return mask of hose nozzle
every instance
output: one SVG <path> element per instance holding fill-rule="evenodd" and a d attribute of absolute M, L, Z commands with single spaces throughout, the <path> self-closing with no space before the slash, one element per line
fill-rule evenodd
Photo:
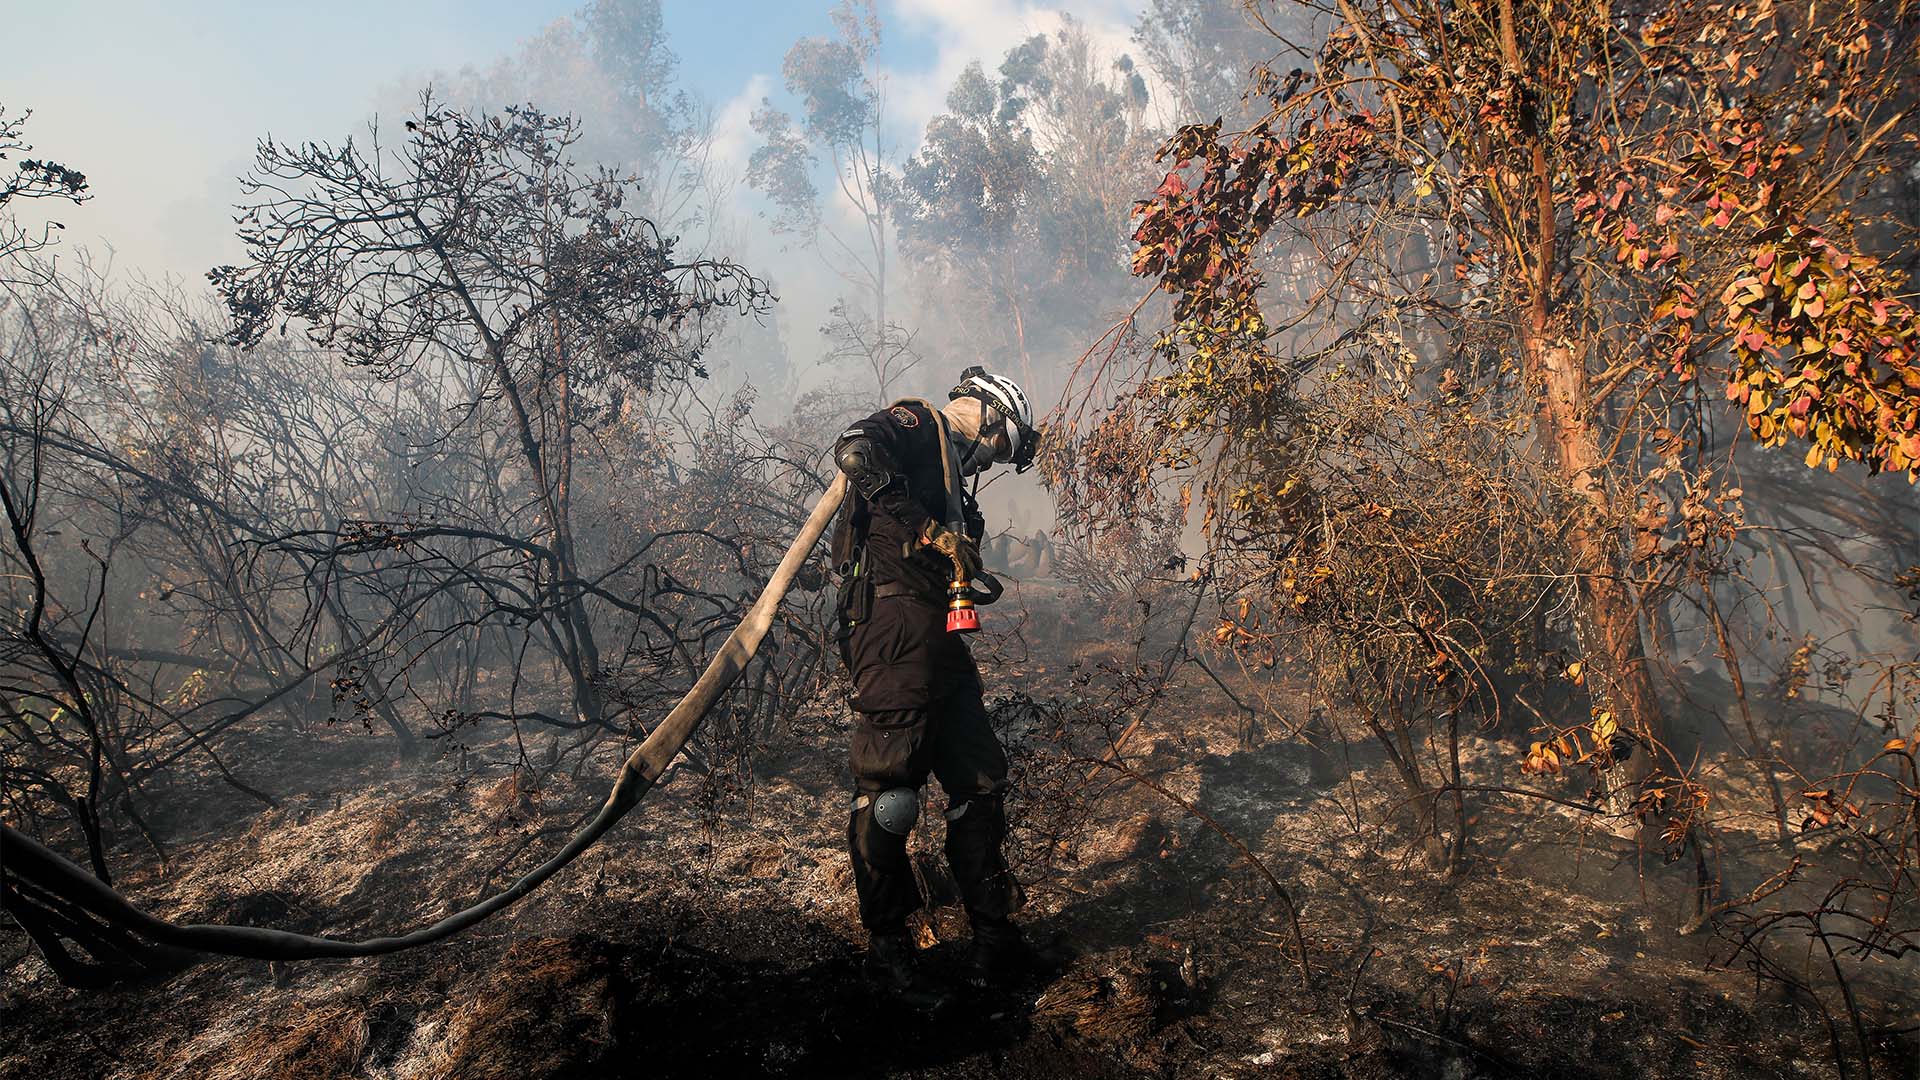
<path fill-rule="evenodd" d="M 971 582 L 958 576 L 950 584 L 948 592 L 948 610 L 946 628 L 949 633 L 975 633 L 981 629 L 980 614 L 974 602 Z"/>
<path fill-rule="evenodd" d="M 953 568 L 953 577 L 948 590 L 948 610 L 946 628 L 949 633 L 974 633 L 980 631 L 980 615 L 975 604 L 974 595 L 968 568 L 956 551 L 952 556 Z"/>

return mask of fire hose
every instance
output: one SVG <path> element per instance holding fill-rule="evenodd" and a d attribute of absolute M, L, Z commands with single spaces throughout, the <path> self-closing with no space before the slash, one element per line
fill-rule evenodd
<path fill-rule="evenodd" d="M 600 811 L 555 854 L 497 894 L 412 932 L 357 941 L 264 928 L 209 924 L 178 925 L 145 912 L 79 866 L 12 827 L 0 822 L 0 866 L 27 889 L 10 880 L 0 898 L 45 951 L 48 930 L 30 925 L 13 906 L 29 896 L 45 907 L 46 897 L 72 905 L 123 935 L 131 931 L 172 950 L 276 960 L 359 957 L 390 953 L 435 943 L 474 925 L 525 897 L 597 842 L 651 790 L 693 736 L 708 713 L 744 671 L 770 627 L 780 603 L 844 498 L 846 478 L 838 475 L 814 507 L 752 607 L 721 646 L 686 695 L 625 761 Z M 74 925 L 64 914 L 57 919 Z"/>

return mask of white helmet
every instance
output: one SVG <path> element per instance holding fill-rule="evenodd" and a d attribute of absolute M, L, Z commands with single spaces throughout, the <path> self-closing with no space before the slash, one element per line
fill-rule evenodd
<path fill-rule="evenodd" d="M 982 366 L 970 366 L 962 372 L 962 381 L 949 392 L 950 401 L 968 397 L 981 401 L 986 407 L 1006 420 L 1010 444 L 1008 461 L 1014 464 L 1017 472 L 1025 472 L 1032 464 L 1041 433 L 1032 426 L 1032 410 L 1027 396 L 1020 386 L 1006 377 L 987 373 Z"/>

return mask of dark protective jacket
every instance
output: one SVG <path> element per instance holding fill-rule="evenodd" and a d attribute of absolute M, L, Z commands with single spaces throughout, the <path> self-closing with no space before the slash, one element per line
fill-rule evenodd
<path fill-rule="evenodd" d="M 852 487 L 839 517 L 833 543 L 833 557 L 848 586 L 843 593 L 842 613 L 850 623 L 862 619 L 876 591 L 881 595 L 912 595 L 930 602 L 944 604 L 953 563 L 937 551 L 919 546 L 919 538 L 930 521 L 944 522 L 948 510 L 939 428 L 930 409 L 920 404 L 900 403 L 877 412 L 849 426 L 836 443 L 835 458 L 850 440 L 864 437 L 880 452 L 892 477 L 889 483 L 870 497 Z M 962 510 L 968 534 L 977 542 L 984 533 L 984 522 L 971 495 L 962 491 Z"/>
<path fill-rule="evenodd" d="M 951 560 L 917 542 L 930 521 L 945 522 L 949 512 L 940 430 L 929 407 L 902 402 L 852 424 L 836 444 L 835 455 L 853 482 L 835 534 L 834 556 L 842 574 L 840 651 L 852 678 L 855 721 L 849 762 L 859 791 L 870 796 L 895 787 L 920 788 L 932 772 L 950 797 L 946 854 L 974 925 L 1003 921 L 1021 905 L 1022 894 L 1001 853 L 1007 825 L 1002 798 L 1009 768 L 982 701 L 982 685 L 964 636 L 945 629 L 945 592 L 952 575 Z M 847 833 L 863 925 L 874 934 L 901 934 L 909 914 L 923 905 L 904 837 L 879 827 L 869 801 L 852 809 Z M 985 527 L 973 499 L 961 494 L 964 527 L 977 543 Z"/>

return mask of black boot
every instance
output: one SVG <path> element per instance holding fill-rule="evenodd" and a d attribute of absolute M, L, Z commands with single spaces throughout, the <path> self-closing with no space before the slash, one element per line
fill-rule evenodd
<path fill-rule="evenodd" d="M 919 968 L 916 948 L 904 933 L 894 934 L 875 933 L 870 935 L 869 951 L 865 963 L 867 974 L 884 993 L 913 1009 L 931 1012 L 942 1008 L 951 1002 L 952 994 L 929 978 Z"/>
<path fill-rule="evenodd" d="M 972 920 L 973 936 L 965 961 L 966 978 L 973 986 L 986 987 L 1012 983 L 1035 971 L 1039 965 L 1037 956 L 1016 925 L 1006 918 L 986 918 L 976 917 Z"/>

